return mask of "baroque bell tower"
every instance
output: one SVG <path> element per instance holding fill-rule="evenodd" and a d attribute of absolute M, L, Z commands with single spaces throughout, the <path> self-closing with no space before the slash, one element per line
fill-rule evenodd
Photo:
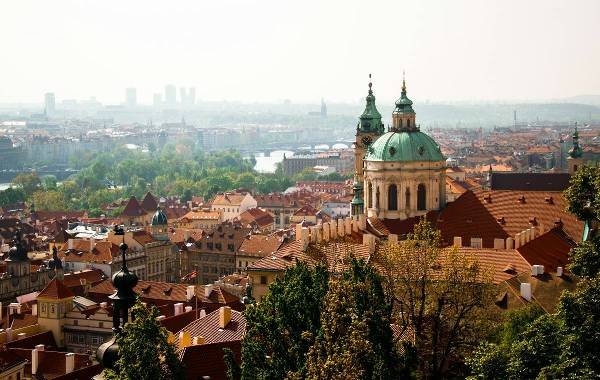
<path fill-rule="evenodd" d="M 376 107 L 375 100 L 372 89 L 371 74 L 369 74 L 368 94 L 366 98 L 366 104 L 365 109 L 359 118 L 359 122 L 357 125 L 355 142 L 354 146 L 355 152 L 355 172 L 358 182 L 362 183 L 364 179 L 363 172 L 363 160 L 367 152 L 368 147 L 380 136 L 384 134 L 384 126 L 381 120 L 382 117 Z"/>

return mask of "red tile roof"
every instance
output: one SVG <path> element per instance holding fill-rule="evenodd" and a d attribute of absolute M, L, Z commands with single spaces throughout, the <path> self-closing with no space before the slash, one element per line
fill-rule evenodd
<path fill-rule="evenodd" d="M 46 331 L 36 334 L 30 335 L 18 340 L 14 340 L 5 344 L 10 348 L 20 348 L 33 349 L 37 345 L 43 344 L 47 348 L 53 348 L 57 347 L 52 331 Z"/>
<path fill-rule="evenodd" d="M 525 258 L 530 265 L 544 265 L 546 271 L 556 271 L 556 267 L 565 267 L 568 262 L 569 252 L 575 245 L 573 241 L 559 228 L 555 228 L 540 236 L 526 244 L 518 248 L 519 253 Z"/>
<path fill-rule="evenodd" d="M 70 297 L 74 297 L 74 295 L 69 288 L 65 286 L 63 282 L 55 278 L 54 277 L 38 295 L 37 298 L 54 299 L 58 300 L 63 299 Z"/>
<path fill-rule="evenodd" d="M 196 320 L 183 328 L 181 331 L 187 331 L 191 337 L 202 336 L 205 340 L 205 344 L 236 341 L 241 341 L 245 334 L 246 326 L 246 322 L 242 313 L 231 309 L 231 320 L 223 330 L 219 325 L 220 310 L 218 309 L 197 320 Z M 175 337 L 175 346 L 179 347 L 179 332 Z"/>
<path fill-rule="evenodd" d="M 261 209 L 257 208 L 252 208 L 243 212 L 239 217 L 240 221 L 246 225 L 250 224 L 254 225 L 255 224 L 260 228 L 264 228 L 269 226 L 273 224 L 274 222 L 273 216 L 269 213 Z"/>
<path fill-rule="evenodd" d="M 123 208 L 122 216 L 133 217 L 138 217 L 147 214 L 147 212 L 142 208 L 140 204 L 134 196 L 132 196 L 129 200 L 124 209 Z"/>
<path fill-rule="evenodd" d="M 136 231 L 132 231 L 132 238 L 141 245 L 144 246 L 147 244 L 151 243 L 156 241 L 153 237 L 148 231 L 142 230 L 134 230 Z"/>
<path fill-rule="evenodd" d="M 38 320 L 37 316 L 36 316 L 29 314 L 25 314 L 21 313 L 23 314 L 17 314 L 12 317 L 14 318 L 12 321 L 11 327 L 13 330 L 35 325 L 37 324 Z"/>
<path fill-rule="evenodd" d="M 274 235 L 250 235 L 245 237 L 238 251 L 238 256 L 244 256 L 263 257 L 275 253 L 281 246 L 284 240 Z"/>
<path fill-rule="evenodd" d="M 186 302 L 187 285 L 185 284 L 140 280 L 134 288 L 134 292 L 138 294 L 142 300 L 152 301 Z M 105 296 L 113 294 L 115 290 L 111 281 L 107 279 L 95 286 L 89 290 L 89 295 L 95 295 L 97 299 L 101 299 Z"/>
<path fill-rule="evenodd" d="M 69 379 L 87 379 L 102 371 L 102 367 L 98 364 L 94 364 L 88 355 L 84 354 L 74 354 L 74 373 L 66 374 L 66 352 L 43 350 L 45 351 L 38 351 L 38 374 L 43 374 L 43 379 L 59 379 L 64 380 Z M 11 351 L 30 362 L 31 358 L 31 349 L 11 348 Z M 31 377 L 31 365 L 29 364 L 25 370 L 26 377 Z M 85 370 L 85 378 L 83 370 Z M 91 374 L 87 372 L 91 370 Z"/>
<path fill-rule="evenodd" d="M 223 359 L 224 354 L 223 349 L 228 348 L 232 350 L 237 363 L 241 364 L 241 341 L 231 341 L 198 345 L 187 347 L 181 353 L 180 357 L 181 361 L 184 365 L 187 379 L 196 379 L 209 378 L 212 380 L 227 380 L 227 367 Z"/>
<path fill-rule="evenodd" d="M 144 197 L 140 205 L 142 209 L 146 211 L 148 213 L 152 212 L 152 213 L 156 211 L 158 204 L 155 197 L 149 192 L 147 192 Z"/>

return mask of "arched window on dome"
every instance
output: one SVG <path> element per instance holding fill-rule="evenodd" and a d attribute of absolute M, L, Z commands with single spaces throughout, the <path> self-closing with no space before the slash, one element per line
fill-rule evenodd
<path fill-rule="evenodd" d="M 407 123 L 406 127 L 409 128 L 410 128 L 410 119 L 407 119 Z"/>
<path fill-rule="evenodd" d="M 397 194 L 397 188 L 395 184 L 393 184 L 389 186 L 388 193 L 388 210 L 395 211 L 398 209 Z"/>
<path fill-rule="evenodd" d="M 372 185 L 369 181 L 367 189 L 367 197 L 366 195 L 367 203 L 367 208 L 372 208 L 372 200 L 373 194 L 372 189 Z"/>
<path fill-rule="evenodd" d="M 422 211 L 426 210 L 426 188 L 424 184 L 420 184 L 418 185 L 417 194 L 417 209 L 418 211 Z"/>
<path fill-rule="evenodd" d="M 410 208 L 410 196 L 411 196 L 410 192 L 410 188 L 408 187 L 407 186 L 405 193 L 405 207 L 408 211 Z"/>

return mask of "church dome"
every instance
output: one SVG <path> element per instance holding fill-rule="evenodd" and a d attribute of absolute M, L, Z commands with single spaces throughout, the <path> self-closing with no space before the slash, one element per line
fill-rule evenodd
<path fill-rule="evenodd" d="M 439 147 L 431 137 L 424 133 L 417 130 L 412 131 L 391 131 L 381 136 L 368 148 L 368 152 L 365 158 L 366 161 L 408 162 L 415 161 L 443 161 L 444 159 Z"/>
<path fill-rule="evenodd" d="M 157 207 L 157 211 L 155 213 L 152 218 L 151 225 L 154 226 L 163 225 L 167 225 L 167 217 L 165 213 L 159 208 L 161 207 Z"/>

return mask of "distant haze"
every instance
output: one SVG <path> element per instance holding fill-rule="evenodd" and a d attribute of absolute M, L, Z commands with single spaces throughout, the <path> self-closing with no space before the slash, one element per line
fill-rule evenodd
<path fill-rule="evenodd" d="M 0 102 L 42 102 L 44 92 L 55 92 L 58 102 L 64 99 L 85 99 L 95 95 L 103 104 L 124 102 L 126 87 L 136 87 L 139 103 L 152 103 L 152 93 L 162 93 L 166 84 L 196 87 L 196 99 L 203 100 L 273 101 L 318 102 L 322 96 L 329 101 L 355 102 L 366 94 L 368 73 L 373 73 L 374 89 L 379 102 L 392 102 L 400 93 L 402 71 L 406 70 L 409 96 L 417 101 L 546 100 L 600 94 L 600 0 L 423 1 L 305 0 L 131 1 L 49 1 L 8 0 L 0 2 Z"/>

